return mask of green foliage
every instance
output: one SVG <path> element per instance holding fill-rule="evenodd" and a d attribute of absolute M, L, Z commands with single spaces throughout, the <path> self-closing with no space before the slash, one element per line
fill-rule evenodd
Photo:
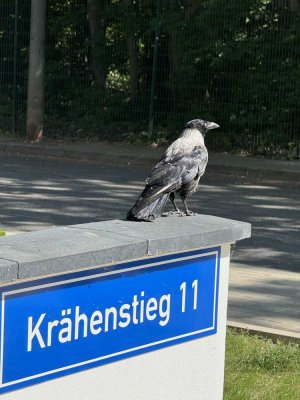
<path fill-rule="evenodd" d="M 299 146 L 300 53 L 300 13 L 288 9 L 289 1 L 269 0 L 177 0 L 173 1 L 127 0 L 56 0 L 48 2 L 47 46 L 46 57 L 46 131 L 48 136 L 69 136 L 75 138 L 90 136 L 101 138 L 112 137 L 122 139 L 129 131 L 136 135 L 136 140 L 144 140 L 148 126 L 155 34 L 156 26 L 160 26 L 154 105 L 154 126 L 161 141 L 173 138 L 186 120 L 198 117 L 217 121 L 222 129 L 208 138 L 210 149 L 229 151 L 235 149 L 244 149 L 253 153 L 268 155 L 292 156 L 291 145 Z M 23 33 L 19 39 L 18 109 L 20 132 L 24 131 L 25 106 L 29 23 L 29 6 L 21 2 L 20 15 L 20 27 Z M 4 50 L 0 58 L 1 70 L 12 71 L 12 52 L 10 46 L 14 17 L 10 3 L 6 0 L 1 16 L 0 48 Z M 7 130 L 12 102 L 12 74 L 0 83 L 0 120 L 2 128 Z M 157 4 L 160 4 L 160 12 L 157 16 Z"/>

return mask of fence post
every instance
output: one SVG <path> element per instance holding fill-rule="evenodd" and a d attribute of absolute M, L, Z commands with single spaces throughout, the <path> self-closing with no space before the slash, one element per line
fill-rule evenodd
<path fill-rule="evenodd" d="M 43 136 L 44 114 L 44 69 L 45 63 L 44 59 L 45 49 L 46 25 L 46 10 L 47 0 L 31 0 L 31 14 L 30 37 L 29 67 L 28 80 L 27 108 L 26 127 L 26 134 L 27 140 L 34 142 L 41 141 Z"/>

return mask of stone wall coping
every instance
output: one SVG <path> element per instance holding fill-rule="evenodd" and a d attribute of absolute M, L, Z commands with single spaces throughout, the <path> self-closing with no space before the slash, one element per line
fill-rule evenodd
<path fill-rule="evenodd" d="M 216 246 L 226 243 L 233 243 L 251 236 L 251 225 L 247 223 L 208 215 L 197 215 L 189 217 L 173 216 L 159 218 L 152 222 L 136 222 L 121 220 L 114 220 L 59 227 L 19 234 L 0 238 L 0 283 L 12 282 L 18 280 L 31 279 L 99 266 L 106 266 L 114 263 L 121 262 L 158 255 L 185 251 Z"/>

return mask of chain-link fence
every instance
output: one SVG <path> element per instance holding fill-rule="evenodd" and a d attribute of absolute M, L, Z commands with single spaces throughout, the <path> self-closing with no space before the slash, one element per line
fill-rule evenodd
<path fill-rule="evenodd" d="M 0 100 L 0 133 L 8 133 L 17 131 L 17 129 L 24 130 L 26 101 L 29 38 L 30 10 L 29 2 L 17 0 L 2 0 L 0 4 Z"/>
<path fill-rule="evenodd" d="M 218 122 L 223 129 L 208 138 L 210 147 L 220 151 L 242 149 L 252 152 L 294 154 L 299 151 L 300 93 L 300 2 L 296 0 L 157 0 L 48 0 L 45 93 L 45 132 L 47 137 L 96 138 L 139 140 L 148 139 L 150 131 L 152 141 L 164 140 L 176 135 L 186 121 L 198 117 Z M 30 5 L 28 0 L 2 0 L 0 6 L 0 132 L 16 131 L 25 135 L 25 119 L 30 19 Z"/>

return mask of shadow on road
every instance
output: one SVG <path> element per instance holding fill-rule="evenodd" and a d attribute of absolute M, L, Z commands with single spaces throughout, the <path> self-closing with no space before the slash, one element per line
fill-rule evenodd
<path fill-rule="evenodd" d="M 1 206 L 0 211 L 0 226 L 9 231 L 27 231 L 46 228 L 52 226 L 77 224 L 118 218 L 122 219 L 139 194 L 148 171 L 144 169 L 136 170 L 130 168 L 102 167 L 98 165 L 80 164 L 51 160 L 26 159 L 21 157 L 0 155 Z M 216 215 L 222 217 L 243 220 L 251 223 L 253 227 L 252 238 L 238 245 L 233 259 L 240 264 L 297 271 L 298 267 L 300 234 L 300 211 L 299 202 L 300 198 L 299 187 L 287 182 L 258 182 L 248 177 L 226 176 L 221 174 L 207 173 L 204 177 L 197 193 L 192 196 L 189 203 L 191 209 L 199 213 Z M 182 223 L 188 222 L 188 218 L 182 218 Z"/>

